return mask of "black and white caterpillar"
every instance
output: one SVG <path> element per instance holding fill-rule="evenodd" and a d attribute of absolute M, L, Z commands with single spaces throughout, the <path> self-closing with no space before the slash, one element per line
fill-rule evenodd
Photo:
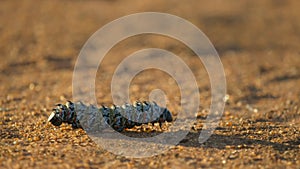
<path fill-rule="evenodd" d="M 127 128 L 128 129 L 144 124 L 153 123 L 151 124 L 157 123 L 161 126 L 164 121 L 170 122 L 173 120 L 171 112 L 166 108 L 160 107 L 154 102 L 146 102 L 148 101 L 140 102 L 138 101 L 133 104 L 126 104 L 119 106 L 114 105 L 110 107 L 102 106 L 100 109 L 92 105 L 88 106 L 80 102 L 76 103 L 69 101 L 65 104 L 57 104 L 57 108 L 54 108 L 51 114 L 47 120 L 56 126 L 60 126 L 63 123 L 67 123 L 71 124 L 73 128 L 82 128 L 95 131 L 105 128 L 108 125 L 112 127 L 115 130 L 120 132 Z"/>

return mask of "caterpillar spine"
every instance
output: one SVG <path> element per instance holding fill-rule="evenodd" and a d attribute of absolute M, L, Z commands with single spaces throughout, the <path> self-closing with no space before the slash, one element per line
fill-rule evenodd
<path fill-rule="evenodd" d="M 103 105 L 99 108 L 93 105 L 88 106 L 80 102 L 76 103 L 72 102 L 68 100 L 66 104 L 57 104 L 47 120 L 56 126 L 60 126 L 63 123 L 67 123 L 71 124 L 73 128 L 82 128 L 95 131 L 100 130 L 107 127 L 107 125 L 120 132 L 127 128 L 129 129 L 144 124 L 153 123 L 151 124 L 157 123 L 161 126 L 164 121 L 170 122 L 173 121 L 172 115 L 170 111 L 166 108 L 160 107 L 154 102 L 147 102 L 149 101 L 140 102 L 138 101 L 133 104 L 129 104 L 127 103 L 121 106 L 113 105 L 111 107 L 107 107 Z"/>

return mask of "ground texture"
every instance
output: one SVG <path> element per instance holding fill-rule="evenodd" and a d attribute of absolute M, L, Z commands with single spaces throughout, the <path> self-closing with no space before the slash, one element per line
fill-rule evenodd
<path fill-rule="evenodd" d="M 182 1 L 123 1 L 119 0 L 105 1 L 0 1 L 0 8 L 0 120 L 0 168 L 299 168 L 300 164 L 300 60 L 299 51 L 300 24 L 299 1 L 294 0 L 278 1 L 265 0 L 261 1 L 200 1 L 194 0 Z M 109 52 L 101 64 L 97 74 L 96 93 L 98 103 L 111 104 L 110 85 L 111 77 L 118 63 L 126 56 L 137 50 L 149 47 L 156 47 L 168 50 L 180 56 L 193 69 L 201 96 L 201 105 L 197 114 L 197 120 L 190 132 L 179 144 L 162 154 L 148 158 L 136 159 L 117 156 L 105 150 L 93 142 L 82 129 L 74 130 L 69 126 L 54 127 L 46 121 L 54 105 L 72 98 L 72 75 L 77 56 L 85 41 L 100 27 L 113 20 L 125 15 L 145 11 L 166 12 L 183 17 L 199 27 L 210 39 L 220 54 L 226 75 L 228 99 L 224 113 L 218 127 L 208 141 L 200 145 L 197 140 L 209 108 L 210 100 L 210 83 L 204 67 L 194 54 L 184 45 L 173 39 L 156 35 L 135 36 L 119 43 Z M 180 97 L 175 81 L 165 73 L 157 70 L 147 70 L 138 75 L 130 85 L 131 100 L 147 100 L 149 92 L 157 88 L 164 90 L 168 97 L 167 105 L 175 117 L 179 109 Z M 144 135 L 140 128 L 124 132 L 133 137 L 140 137 Z M 152 134 L 160 131 L 156 128 L 150 129 Z"/>

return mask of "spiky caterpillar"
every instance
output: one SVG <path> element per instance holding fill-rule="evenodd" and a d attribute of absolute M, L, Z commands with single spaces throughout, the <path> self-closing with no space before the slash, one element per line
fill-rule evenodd
<path fill-rule="evenodd" d="M 60 126 L 63 123 L 67 123 L 71 124 L 73 128 L 83 128 L 96 131 L 107 127 L 106 125 L 110 125 L 114 129 L 118 131 L 122 131 L 126 128 L 130 129 L 135 126 L 139 126 L 143 124 L 153 123 L 159 123 L 161 127 L 161 124 L 166 121 L 169 122 L 173 121 L 172 115 L 168 109 L 159 106 L 154 102 L 148 102 L 146 101 L 142 102 L 136 101 L 133 105 L 129 104 L 125 104 L 121 106 L 114 105 L 110 108 L 105 106 L 98 108 L 92 105 L 88 106 L 80 102 L 76 103 L 69 101 L 65 104 L 57 104 L 57 107 L 53 109 L 51 114 L 47 120 L 56 126 Z"/>

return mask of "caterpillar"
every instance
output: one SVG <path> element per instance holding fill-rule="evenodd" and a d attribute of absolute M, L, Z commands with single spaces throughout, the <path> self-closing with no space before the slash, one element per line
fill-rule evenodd
<path fill-rule="evenodd" d="M 95 131 L 107 127 L 107 125 L 111 126 L 116 131 L 120 132 L 127 128 L 128 129 L 145 124 L 151 123 L 153 124 L 158 122 L 161 128 L 162 122 L 169 122 L 173 121 L 172 115 L 170 111 L 166 108 L 164 108 L 159 106 L 154 102 L 143 101 L 145 102 L 136 101 L 134 104 L 129 104 L 127 103 L 121 106 L 113 105 L 111 107 L 107 107 L 103 105 L 99 108 L 93 105 L 87 106 L 81 102 L 75 103 L 67 100 L 66 104 L 57 104 L 56 108 L 52 109 L 52 111 L 47 121 L 56 126 L 60 126 L 62 123 L 66 123 L 71 124 L 73 128 L 83 128 L 87 130 L 91 130 Z"/>

